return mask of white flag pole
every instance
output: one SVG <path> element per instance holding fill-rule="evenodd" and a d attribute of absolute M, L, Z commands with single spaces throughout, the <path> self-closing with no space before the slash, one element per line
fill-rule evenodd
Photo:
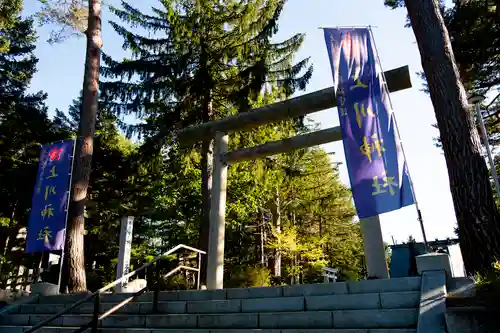
<path fill-rule="evenodd" d="M 498 176 L 496 171 L 496 167 L 494 161 L 489 143 L 485 124 L 483 118 L 481 110 L 481 102 L 486 98 L 481 95 L 474 95 L 469 97 L 468 101 L 471 105 L 475 106 L 475 110 L 477 115 L 479 124 L 481 128 L 481 132 L 483 139 L 491 170 L 492 177 L 496 188 L 496 192 L 499 199 L 500 199 L 500 188 Z"/>

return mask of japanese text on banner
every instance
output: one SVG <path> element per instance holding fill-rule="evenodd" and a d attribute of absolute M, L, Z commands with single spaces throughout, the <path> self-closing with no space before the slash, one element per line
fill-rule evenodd
<path fill-rule="evenodd" d="M 412 191 L 405 160 L 401 153 L 400 142 L 395 126 L 395 121 L 390 105 L 386 104 L 388 92 L 377 70 L 375 59 L 375 52 L 368 28 L 323 29 L 332 70 L 339 114 L 341 131 L 353 196 L 359 217 L 364 218 L 395 210 L 414 203 Z"/>
<path fill-rule="evenodd" d="M 68 140 L 41 147 L 41 151 L 36 184 L 33 195 L 32 204 L 28 228 L 26 251 L 28 253 L 62 250 L 64 246 L 65 236 L 66 215 L 70 184 L 69 185 L 72 162 L 74 140 Z"/>

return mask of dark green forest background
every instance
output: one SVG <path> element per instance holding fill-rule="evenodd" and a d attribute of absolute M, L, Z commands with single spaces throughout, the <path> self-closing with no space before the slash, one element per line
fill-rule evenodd
<path fill-rule="evenodd" d="M 183 127 L 219 118 L 282 100 L 305 88 L 313 72 L 308 59 L 293 60 L 304 39 L 304 35 L 298 34 L 278 43 L 272 41 L 280 14 L 286 1 L 263 1 L 227 2 L 219 7 L 210 2 L 160 0 L 152 14 L 144 14 L 125 2 L 118 8 L 111 8 L 113 25 L 130 56 L 126 59 L 115 59 L 103 53 L 101 92 L 89 193 L 85 216 L 85 264 L 89 289 L 94 289 L 115 279 L 120 217 L 135 216 L 132 265 L 136 267 L 180 243 L 196 247 L 206 247 L 206 187 L 211 159 L 209 142 L 189 149 L 179 149 L 175 134 Z M 339 268 L 341 279 L 365 279 L 361 235 L 349 189 L 340 182 L 335 157 L 320 148 L 309 148 L 256 161 L 229 166 L 226 220 L 225 282 L 228 287 L 316 282 L 321 280 L 321 268 L 325 266 Z M 35 24 L 31 18 L 23 19 L 16 15 L 0 15 L 0 288 L 4 287 L 10 274 L 17 274 L 18 266 L 36 267 L 41 257 L 24 255 L 24 239 L 16 237 L 27 225 L 41 144 L 76 137 L 82 104 L 81 97 L 76 91 L 73 104 L 49 118 L 45 92 L 31 93 L 27 89 L 36 71 L 37 60 L 34 54 L 36 37 Z M 489 8 L 480 1 L 472 1 L 465 5 L 458 4 L 443 10 L 462 79 L 469 91 L 492 92 L 500 85 L 500 24 Z M 311 131 L 303 118 L 262 127 L 256 130 L 230 136 L 230 149 L 242 148 Z M 490 140 L 493 145 L 498 144 L 498 125 L 491 120 Z M 142 121 L 132 126 L 123 122 L 124 115 L 132 115 Z M 132 33 L 131 27 L 142 27 L 144 34 Z M 282 269 L 276 271 L 274 262 L 281 257 Z M 176 280 L 181 286 L 184 282 L 181 277 Z M 19 5 L 21 1 L 12 1 L 12 6 Z"/>

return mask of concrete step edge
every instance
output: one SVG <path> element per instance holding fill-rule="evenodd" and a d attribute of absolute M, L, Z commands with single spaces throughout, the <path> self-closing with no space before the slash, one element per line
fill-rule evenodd
<path fill-rule="evenodd" d="M 377 294 L 391 296 L 393 295 L 407 293 L 407 294 L 414 293 L 420 293 L 420 291 L 390 291 L 386 292 L 374 292 L 360 293 L 338 294 L 311 295 L 293 296 L 266 297 L 246 298 L 217 299 L 195 300 L 159 300 L 160 303 L 183 302 L 201 302 L 226 301 L 232 300 L 236 301 L 251 300 L 262 299 L 260 300 L 279 299 L 286 299 L 298 297 L 326 296 L 335 297 L 343 297 L 365 295 L 373 295 Z M 30 303 L 24 305 L 41 306 L 52 306 L 63 305 L 70 306 L 75 303 Z M 133 300 L 128 304 L 147 304 L 151 303 L 151 300 L 147 301 L 137 301 Z M 101 301 L 101 304 L 116 304 L 121 301 Z M 84 302 L 83 305 L 93 304 L 93 300 L 92 302 Z"/>
<path fill-rule="evenodd" d="M 293 309 L 294 304 L 289 305 L 285 308 L 271 308 L 271 307 L 245 311 L 242 309 L 235 311 L 215 309 L 212 311 L 207 310 L 203 311 L 177 311 L 159 308 L 159 312 L 156 313 L 152 313 L 151 304 L 145 303 L 149 307 L 143 310 L 139 308 L 139 312 L 123 312 L 117 311 L 109 316 L 116 317 L 145 316 L 160 316 L 193 315 L 214 315 L 237 314 L 257 314 L 280 313 L 289 313 L 293 312 L 298 313 L 313 313 L 319 311 L 329 311 L 333 312 L 346 311 L 368 311 L 391 310 L 414 310 L 418 309 L 418 304 L 413 304 L 412 306 L 396 307 L 369 307 L 365 304 L 358 307 L 345 307 L 343 308 L 330 306 L 327 304 L 323 307 L 310 308 L 304 307 Z M 15 316 L 19 317 L 30 316 L 49 316 L 58 312 L 25 312 L 21 313 L 10 313 L 5 316 Z M 94 310 L 90 308 L 83 312 L 68 312 L 61 317 L 68 316 L 91 316 Z M 102 314 L 110 308 L 101 308 L 100 314 Z M 481 307 L 474 307 L 470 309 L 484 309 Z M 499 308 L 489 310 L 499 311 Z M 452 310 L 457 308 L 448 308 Z"/>
<path fill-rule="evenodd" d="M 196 301 L 163 301 L 158 303 L 158 312 L 166 314 L 203 314 L 242 313 L 282 312 L 305 311 L 365 310 L 418 308 L 420 302 L 420 292 L 394 292 L 390 293 L 381 293 L 350 295 L 351 294 L 339 295 L 307 296 L 289 297 L 222 300 Z M 62 304 L 32 304 L 19 307 L 16 311 L 12 311 L 11 314 L 36 315 L 57 313 L 70 306 Z M 132 315 L 151 314 L 153 309 L 152 302 L 132 302 L 117 310 L 116 314 L 128 314 Z M 94 304 L 88 303 L 71 310 L 67 315 L 80 314 L 91 314 L 94 310 Z M 118 303 L 102 303 L 101 312 L 107 311 Z"/>
<path fill-rule="evenodd" d="M 486 306 L 465 306 L 451 307 L 447 307 L 447 312 L 458 312 L 456 313 L 465 312 L 482 312 L 499 313 L 500 315 L 500 306 L 497 305 L 496 307 Z"/>
<path fill-rule="evenodd" d="M 218 315 L 255 314 L 267 314 L 265 315 L 273 314 L 273 312 L 259 312 L 245 313 L 239 312 L 241 313 L 151 313 L 133 314 L 131 315 L 138 316 L 181 316 L 190 315 L 194 316 L 199 315 Z M 414 310 L 418 309 L 414 307 L 406 307 L 408 308 L 388 309 L 383 309 L 379 308 L 375 309 L 348 309 L 328 310 L 320 311 L 323 312 L 353 312 L 357 311 L 361 312 L 378 311 L 395 311 Z M 19 314 L 8 314 L 3 317 L 14 317 L 37 316 L 43 316 L 47 315 L 42 313 L 30 314 Z M 62 317 L 67 316 L 91 316 L 91 313 L 77 313 L 73 314 L 71 313 L 62 315 Z M 288 313 L 313 313 L 319 311 L 286 311 L 282 312 L 277 312 L 277 314 Z M 115 313 L 109 316 L 122 317 L 130 317 L 131 314 Z M 470 309 L 468 308 L 451 308 L 452 311 L 458 309 Z M 478 307 L 472 309 L 480 310 L 484 308 Z M 2 326 L 1 322 L 0 326 Z"/>
<path fill-rule="evenodd" d="M 417 333 L 416 329 L 345 329 L 188 329 L 184 330 L 174 329 L 165 329 L 121 328 L 121 332 L 125 331 L 135 333 L 184 333 L 182 332 L 191 333 L 259 333 Z M 0 333 L 18 333 L 31 328 L 30 326 L 0 326 Z M 67 327 L 63 328 L 57 327 L 50 326 L 44 327 L 46 331 L 54 330 L 54 332 L 69 333 L 79 328 L 80 327 Z M 108 333 L 106 332 L 113 333 L 119 332 L 114 328 L 100 328 L 99 332 Z"/>
<path fill-rule="evenodd" d="M 306 311 L 331 310 L 354 310 L 415 308 L 419 306 L 420 300 L 420 291 L 415 291 L 403 292 L 369 293 L 358 294 L 324 295 L 243 299 L 213 300 L 189 301 L 160 301 L 158 307 L 160 313 L 200 314 L 205 313 L 244 313 L 267 312 Z M 53 314 L 71 306 L 64 304 L 27 304 L 17 308 L 10 314 Z M 139 302 L 129 302 L 121 308 L 116 313 L 129 314 L 146 314 L 152 312 L 152 302 Z M 88 314 L 93 312 L 94 303 L 85 303 L 71 310 L 68 314 Z M 107 311 L 119 302 L 104 302 L 101 306 L 101 311 Z"/>
<path fill-rule="evenodd" d="M 421 277 L 408 277 L 403 278 L 353 281 L 329 283 L 309 284 L 274 287 L 240 288 L 205 291 L 190 290 L 176 291 L 162 291 L 161 294 L 165 300 L 212 300 L 235 299 L 262 298 L 290 296 L 328 295 L 333 294 L 351 294 L 398 291 L 420 291 Z M 62 299 L 66 299 L 64 303 L 74 303 L 87 295 L 60 295 L 40 297 L 38 302 L 47 304 L 58 298 Z M 103 294 L 104 298 L 114 295 L 121 295 L 112 297 L 122 297 L 122 299 L 133 294 L 110 294 Z"/>
<path fill-rule="evenodd" d="M 318 329 L 349 328 L 353 329 L 377 327 L 384 328 L 416 328 L 418 313 L 417 309 L 383 309 L 381 310 L 354 310 L 332 311 L 294 312 L 238 314 L 176 314 L 128 315 L 116 315 L 105 318 L 99 325 L 104 328 L 117 328 L 184 329 L 222 329 L 233 328 L 246 329 L 250 328 L 273 329 L 294 329 L 305 328 Z M 2 325 L 15 325 L 24 326 L 33 325 L 46 317 L 38 315 L 32 316 L 13 315 L 2 318 Z M 91 319 L 91 315 L 66 315 L 57 319 L 52 325 L 63 327 L 70 327 L 87 324 Z"/>

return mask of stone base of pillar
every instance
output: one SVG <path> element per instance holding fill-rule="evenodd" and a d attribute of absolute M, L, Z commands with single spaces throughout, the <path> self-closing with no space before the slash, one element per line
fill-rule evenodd
<path fill-rule="evenodd" d="M 445 271 L 448 279 L 454 277 L 452 272 L 450 256 L 445 253 L 429 253 L 427 254 L 420 255 L 416 257 L 417 269 L 418 274 L 421 275 L 426 271 Z"/>

